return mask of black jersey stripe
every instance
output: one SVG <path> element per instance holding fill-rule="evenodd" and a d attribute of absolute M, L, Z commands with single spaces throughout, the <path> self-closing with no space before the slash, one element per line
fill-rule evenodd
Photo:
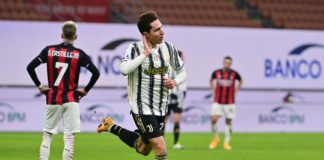
<path fill-rule="evenodd" d="M 162 109 L 163 99 L 163 95 L 164 85 L 163 87 L 164 81 L 164 76 L 165 75 L 161 74 L 161 78 L 160 91 L 160 97 L 159 108 L 160 116 L 162 116 Z M 158 50 L 161 62 L 161 67 L 164 68 L 165 64 L 163 56 L 161 49 L 160 47 L 159 50 Z"/>
<path fill-rule="evenodd" d="M 138 78 L 137 93 L 137 106 L 139 111 L 139 115 L 143 115 L 143 107 L 141 97 L 142 90 L 141 92 L 142 85 L 141 87 L 142 81 L 142 69 L 141 65 L 139 65 L 138 70 Z M 132 44 L 134 45 L 135 51 L 136 51 L 138 56 L 140 55 L 139 49 L 136 43 Z"/>
<path fill-rule="evenodd" d="M 53 64 L 53 59 L 52 60 L 48 60 L 50 59 L 48 56 L 47 65 L 47 72 L 48 84 L 50 88 L 52 87 L 51 84 L 51 78 L 50 74 L 52 74 L 50 68 L 53 66 L 50 66 L 51 61 Z M 50 93 L 46 94 L 46 104 L 51 104 L 52 99 L 49 99 L 50 96 L 53 96 L 52 93 L 48 92 Z M 50 57 L 52 58 L 54 57 Z"/>
<path fill-rule="evenodd" d="M 135 57 L 135 47 L 132 47 L 131 55 L 131 59 L 132 61 Z"/>
<path fill-rule="evenodd" d="M 149 94 L 148 92 L 149 96 L 148 94 L 149 98 L 149 105 L 152 115 L 156 115 L 155 114 L 153 110 L 153 106 L 154 90 L 154 74 L 150 74 L 149 89 Z M 149 59 L 149 69 L 155 68 L 154 67 L 154 62 L 153 64 L 152 54 L 150 54 Z"/>
<path fill-rule="evenodd" d="M 178 52 L 174 46 L 173 47 L 174 58 L 176 70 L 179 70 L 181 67 L 179 61 L 178 57 L 179 58 Z"/>
<path fill-rule="evenodd" d="M 218 95 L 219 93 L 218 99 L 219 97 L 218 102 L 220 102 L 221 104 L 222 100 L 221 102 L 222 99 L 223 87 L 220 82 L 219 90 Z M 220 78 L 218 79 L 223 80 L 224 74 L 223 70 L 220 70 Z"/>
<path fill-rule="evenodd" d="M 229 95 L 231 87 L 232 86 L 227 86 L 226 89 L 226 95 L 222 95 L 225 96 L 226 100 L 225 101 L 226 104 L 229 104 L 229 96 L 231 95 Z M 226 80 L 230 81 L 231 79 L 232 71 L 231 70 L 227 72 L 227 76 L 228 76 Z"/>

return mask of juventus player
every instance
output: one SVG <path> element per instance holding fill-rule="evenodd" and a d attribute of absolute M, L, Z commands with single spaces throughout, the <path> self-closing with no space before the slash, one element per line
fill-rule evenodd
<path fill-rule="evenodd" d="M 80 49 L 74 47 L 73 44 L 77 37 L 76 33 L 77 29 L 76 24 L 71 21 L 66 21 L 62 27 L 62 35 L 63 43 L 56 45 L 51 45 L 44 48 L 38 56 L 31 61 L 27 67 L 28 72 L 33 81 L 41 93 L 45 94 L 46 96 L 47 105 L 45 109 L 45 124 L 42 141 L 40 149 L 40 160 L 48 160 L 50 153 L 50 147 L 52 139 L 52 135 L 58 132 L 60 121 L 63 120 L 64 132 L 64 141 L 63 160 L 68 160 L 73 159 L 74 153 L 74 143 L 75 133 L 80 132 L 80 122 L 79 99 L 87 94 L 94 85 L 99 77 L 99 73 L 87 54 Z M 37 67 L 42 63 L 47 63 L 48 87 L 43 86 L 36 75 L 35 68 Z M 79 75 L 81 66 L 87 68 L 92 74 L 90 81 L 85 88 L 78 88 Z"/>
<path fill-rule="evenodd" d="M 173 133 L 174 137 L 173 149 L 183 149 L 183 144 L 182 146 L 179 142 L 180 134 L 180 129 L 181 115 L 183 106 L 183 102 L 186 94 L 186 84 L 187 83 L 183 82 L 182 83 L 173 88 L 170 93 L 169 96 L 168 110 L 167 114 L 165 118 L 165 125 L 163 128 L 163 132 L 164 134 L 165 127 L 169 117 L 171 114 L 171 112 L 173 112 L 173 116 L 172 119 L 174 123 Z M 176 72 L 172 69 L 170 69 L 170 73 L 169 74 L 170 78 L 174 78 L 176 76 Z M 178 52 L 178 53 L 181 59 L 184 61 L 184 57 L 183 52 L 179 51 Z"/>
<path fill-rule="evenodd" d="M 176 48 L 170 43 L 163 41 L 164 33 L 161 23 L 155 12 L 147 12 L 139 16 L 137 23 L 138 28 L 142 36 L 142 41 L 131 44 L 126 51 L 121 67 L 121 71 L 124 75 L 128 75 L 128 97 L 132 115 L 138 130 L 137 132 L 130 131 L 115 124 L 111 118 L 109 117 L 103 120 L 103 123 L 98 126 L 97 131 L 100 132 L 107 131 L 117 136 L 125 143 L 129 146 L 134 148 L 139 154 L 148 155 L 153 149 L 156 159 L 161 160 L 167 159 L 167 155 L 166 144 L 161 132 L 161 129 L 164 125 L 164 117 L 167 111 L 168 94 L 168 90 L 183 82 L 186 78 L 186 74 L 184 70 L 184 65 L 178 54 Z M 177 71 L 177 76 L 173 79 L 169 79 L 167 75 L 169 66 L 170 67 Z"/>
<path fill-rule="evenodd" d="M 217 70 L 213 72 L 210 81 L 210 87 L 212 92 L 214 96 L 214 102 L 211 109 L 211 115 L 212 129 L 213 137 L 211 142 L 209 146 L 210 149 L 215 149 L 220 140 L 218 135 L 217 126 L 217 122 L 220 117 L 224 116 L 226 120 L 225 134 L 225 138 L 223 146 L 224 150 L 231 150 L 230 141 L 232 130 L 232 121 L 235 117 L 236 112 L 235 105 L 235 97 L 236 93 L 241 87 L 243 82 L 241 77 L 239 73 L 231 69 L 232 59 L 231 57 L 225 57 L 223 61 L 223 68 Z M 236 88 L 235 81 L 237 80 L 240 82 Z M 214 84 L 216 80 L 216 90 Z"/>

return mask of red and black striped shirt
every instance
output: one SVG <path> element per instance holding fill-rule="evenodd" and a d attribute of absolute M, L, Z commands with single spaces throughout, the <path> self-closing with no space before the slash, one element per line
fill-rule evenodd
<path fill-rule="evenodd" d="M 212 73 L 211 80 L 216 80 L 216 85 L 214 101 L 215 103 L 224 104 L 231 104 L 235 103 L 235 82 L 236 80 L 241 81 L 241 77 L 239 73 L 234 70 L 230 69 L 226 70 L 222 69 L 218 69 L 220 70 L 217 70 Z"/>
<path fill-rule="evenodd" d="M 36 86 L 40 85 L 40 82 L 37 77 L 36 73 L 32 73 L 36 67 L 42 63 L 47 63 L 47 67 L 48 85 L 50 89 L 47 95 L 47 104 L 61 104 L 69 102 L 79 102 L 79 96 L 76 90 L 78 88 L 79 76 L 81 66 L 86 68 L 92 73 L 92 77 L 89 83 L 85 88 L 86 91 L 89 91 L 93 86 L 99 77 L 99 73 L 97 69 L 93 64 L 89 56 L 85 52 L 80 49 L 76 48 L 71 44 L 67 43 L 61 43 L 61 44 L 49 46 L 45 47 L 39 55 L 29 64 L 27 69 L 33 80 Z"/>

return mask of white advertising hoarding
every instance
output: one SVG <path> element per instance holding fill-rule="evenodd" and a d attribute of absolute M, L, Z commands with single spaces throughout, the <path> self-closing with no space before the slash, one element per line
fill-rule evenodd
<path fill-rule="evenodd" d="M 164 26 L 166 41 L 173 43 L 177 48 L 185 53 L 186 68 L 188 73 L 188 78 L 187 82 L 189 87 L 208 87 L 208 82 L 212 71 L 222 66 L 222 61 L 223 57 L 228 55 L 233 57 L 233 68 L 239 72 L 243 78 L 245 88 L 270 88 L 293 89 L 324 89 L 324 75 L 323 71 L 324 63 L 324 31 L 275 30 L 238 28 L 200 27 L 170 26 Z M 60 32 L 61 23 L 18 22 L 4 21 L 0 21 L 0 41 L 1 45 L 0 74 L 0 85 L 32 85 L 32 82 L 28 76 L 26 69 L 27 64 L 47 45 L 60 43 Z M 80 47 L 89 54 L 102 74 L 96 86 L 126 86 L 126 78 L 120 75 L 119 66 L 122 57 L 128 45 L 141 37 L 135 25 L 107 24 L 98 24 L 80 23 L 78 26 L 78 38 L 74 46 Z M 37 70 L 44 84 L 46 79 L 45 65 L 44 65 Z M 89 80 L 89 73 L 82 73 L 81 78 L 81 83 L 84 84 Z"/>
<path fill-rule="evenodd" d="M 259 92 L 243 91 L 238 94 L 237 101 L 237 115 L 233 127 L 235 132 L 324 132 L 324 125 L 321 124 L 324 120 L 324 107 L 323 93 L 293 93 L 293 104 L 285 104 L 281 102 L 286 93 L 284 92 Z M 13 131 L 20 132 L 24 132 L 29 131 L 38 132 L 42 131 L 44 121 L 43 117 L 45 104 L 45 97 L 38 94 L 37 89 L 31 88 L 0 88 L 0 132 L 9 132 Z M 98 89 L 92 89 L 88 96 L 81 100 L 80 107 L 81 128 L 82 132 L 96 132 L 96 128 L 107 115 L 111 116 L 117 124 L 134 131 L 135 126 L 132 118 L 130 114 L 130 108 L 127 101 L 127 92 L 123 89 L 114 90 Z M 211 99 L 208 91 L 189 90 L 184 106 L 182 115 L 181 130 L 185 132 L 210 132 L 210 113 Z M 222 132 L 224 128 L 224 118 L 219 123 L 219 128 Z M 171 131 L 173 127 L 169 120 L 167 127 L 167 131 Z"/>

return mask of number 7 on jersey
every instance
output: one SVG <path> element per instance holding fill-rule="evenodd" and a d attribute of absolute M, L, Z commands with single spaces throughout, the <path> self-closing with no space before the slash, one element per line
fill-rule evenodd
<path fill-rule="evenodd" d="M 63 77 L 63 76 L 67 70 L 67 69 L 69 65 L 68 63 L 58 62 L 56 62 L 55 67 L 59 69 L 60 68 L 62 68 L 54 84 L 54 86 L 58 86 L 60 83 Z"/>

